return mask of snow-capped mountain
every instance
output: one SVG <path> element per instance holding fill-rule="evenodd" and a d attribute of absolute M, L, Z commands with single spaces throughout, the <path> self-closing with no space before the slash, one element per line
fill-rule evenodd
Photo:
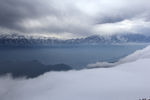
<path fill-rule="evenodd" d="M 0 35 L 0 46 L 10 46 L 25 47 L 23 46 L 28 47 L 45 46 L 51 46 L 60 45 L 64 45 L 81 44 L 107 44 L 130 43 L 150 43 L 150 36 L 143 35 L 139 34 L 129 34 L 117 35 L 107 36 L 109 37 L 103 36 L 91 36 L 84 38 L 70 39 L 66 40 L 62 40 L 54 38 L 39 37 L 35 38 L 31 36 L 32 37 L 27 36 L 29 37 L 26 36 L 14 34 L 8 35 L 6 35 L 2 34 L 4 35 Z"/>

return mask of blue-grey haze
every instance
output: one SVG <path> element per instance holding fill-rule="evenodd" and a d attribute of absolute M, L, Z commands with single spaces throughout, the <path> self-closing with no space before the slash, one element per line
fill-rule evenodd
<path fill-rule="evenodd" d="M 28 61 L 37 60 L 44 64 L 58 64 L 63 63 L 71 66 L 74 68 L 82 68 L 86 67 L 87 64 L 91 63 L 100 62 L 98 61 L 115 62 L 119 60 L 119 59 L 124 57 L 130 54 L 139 49 L 145 48 L 144 47 L 148 44 L 144 44 L 136 45 L 138 44 L 132 45 L 124 45 L 126 44 L 118 45 L 110 45 L 106 44 L 108 45 L 85 45 L 79 46 L 79 45 L 59 47 L 47 48 L 0 48 L 0 61 L 4 61 L 8 60 L 13 61 Z"/>

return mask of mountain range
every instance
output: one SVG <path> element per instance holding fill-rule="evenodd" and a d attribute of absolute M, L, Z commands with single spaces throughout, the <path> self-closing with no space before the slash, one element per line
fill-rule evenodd
<path fill-rule="evenodd" d="M 20 77 L 33 78 L 45 73 L 45 72 L 56 71 L 67 71 L 72 69 L 72 67 L 68 65 L 64 64 L 63 64 L 47 65 L 43 64 L 38 61 L 34 60 L 35 61 L 0 61 L 0 75 L 11 74 L 13 78 L 14 77 L 15 78 Z"/>
<path fill-rule="evenodd" d="M 3 35 L 5 34 L 1 35 L 0 36 L 0 46 L 3 47 L 41 47 L 45 46 L 45 47 L 61 45 L 67 45 L 84 44 L 88 45 L 95 44 L 113 44 L 130 43 L 150 43 L 150 36 L 148 36 L 140 34 L 124 34 L 108 36 L 99 36 L 95 35 L 83 38 L 70 39 L 66 40 L 59 39 L 53 38 L 37 37 L 39 38 L 28 37 L 21 35 L 14 34 L 8 35 Z"/>

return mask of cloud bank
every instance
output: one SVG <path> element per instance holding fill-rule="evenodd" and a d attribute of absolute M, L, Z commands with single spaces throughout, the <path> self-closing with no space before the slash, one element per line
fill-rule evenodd
<path fill-rule="evenodd" d="M 0 100 L 54 100 L 94 100 L 98 100 L 102 99 L 107 100 L 134 100 L 142 98 L 149 98 L 150 88 L 150 81 L 148 76 L 150 75 L 149 70 L 150 72 L 150 59 L 143 59 L 135 62 L 124 64 L 114 68 L 104 69 L 93 69 L 77 71 L 61 72 L 55 72 L 47 73 L 39 77 L 32 79 L 12 79 L 8 76 L 0 78 Z"/>
<path fill-rule="evenodd" d="M 150 52 L 149 54 L 150 48 L 150 46 L 147 46 L 147 47 L 141 50 L 138 50 L 136 51 L 132 54 L 126 57 L 121 59 L 117 62 L 113 63 L 103 62 L 97 62 L 93 64 L 89 64 L 86 66 L 90 68 L 95 67 L 111 67 L 121 64 L 135 61 L 139 59 L 141 59 L 150 58 Z"/>
<path fill-rule="evenodd" d="M 80 70 L 80 71 L 58 72 L 50 72 L 33 79 L 13 79 L 9 76 L 6 76 L 0 77 L 0 100 L 54 100 L 94 100 L 98 100 L 102 99 L 107 100 L 134 100 L 142 98 L 150 98 L 149 96 L 150 90 L 150 81 L 148 76 L 150 75 L 150 66 L 149 68 L 150 62 L 150 56 L 149 49 L 150 51 L 150 46 L 142 50 L 138 51 L 131 55 L 125 58 L 124 60 L 128 62 L 128 63 L 122 64 L 112 68 L 90 69 Z M 130 63 L 126 60 L 126 58 L 130 61 L 135 61 Z"/>
<path fill-rule="evenodd" d="M 150 31 L 149 27 L 150 23 L 150 5 L 149 7 L 150 1 L 146 0 L 124 0 L 126 1 L 120 0 L 111 0 L 113 1 L 107 0 L 91 0 L 93 1 L 85 0 L 62 0 L 64 1 L 58 0 L 22 0 L 1 0 L 0 3 L 0 33 L 7 33 L 32 34 L 41 35 L 41 34 L 49 36 L 62 38 L 66 38 L 84 37 L 90 35 L 101 35 L 121 33 L 149 33 Z"/>

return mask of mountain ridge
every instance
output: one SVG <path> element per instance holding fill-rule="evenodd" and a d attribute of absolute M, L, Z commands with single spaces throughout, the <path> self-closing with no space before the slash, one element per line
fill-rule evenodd
<path fill-rule="evenodd" d="M 60 45 L 68 45 L 81 44 L 85 44 L 89 45 L 94 44 L 116 44 L 120 43 L 118 44 L 125 43 L 150 43 L 150 36 L 148 36 L 140 34 L 124 34 L 108 36 L 107 37 L 105 36 L 98 36 L 96 35 L 90 36 L 83 38 L 70 39 L 64 40 L 54 38 L 38 37 L 40 38 L 26 37 L 22 35 L 11 34 L 13 35 L 0 35 L 0 46 L 3 47 L 3 46 L 6 47 L 12 46 L 13 47 L 38 47 L 42 46 L 41 47 L 45 46 L 46 47 Z"/>
<path fill-rule="evenodd" d="M 36 60 L 32 60 L 34 61 L 0 61 L 0 76 L 3 75 L 7 74 L 11 74 L 13 78 L 22 77 L 33 78 L 38 76 L 47 72 L 54 71 L 68 71 L 72 69 L 72 67 L 68 65 L 64 64 L 63 64 L 47 65 L 43 64 Z"/>

